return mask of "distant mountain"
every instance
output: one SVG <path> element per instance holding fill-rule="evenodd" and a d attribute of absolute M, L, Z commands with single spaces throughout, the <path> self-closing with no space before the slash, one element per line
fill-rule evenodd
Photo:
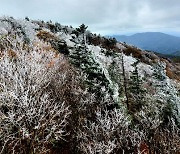
<path fill-rule="evenodd" d="M 174 56 L 176 56 L 180 57 L 180 50 L 178 51 L 177 51 L 171 54 Z"/>
<path fill-rule="evenodd" d="M 178 37 L 162 33 L 158 32 L 146 32 L 144 33 L 138 33 L 130 36 L 120 35 L 116 35 L 112 36 L 114 37 L 119 41 L 126 42 L 126 43 L 134 45 L 142 49 L 154 51 L 164 54 L 172 54 L 178 51 L 180 51 L 180 37 Z"/>

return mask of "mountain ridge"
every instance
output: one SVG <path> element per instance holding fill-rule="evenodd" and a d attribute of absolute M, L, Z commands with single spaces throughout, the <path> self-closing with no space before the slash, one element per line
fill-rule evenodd
<path fill-rule="evenodd" d="M 114 37 L 119 41 L 126 42 L 126 43 L 134 45 L 145 50 L 149 50 L 157 52 L 164 54 L 168 54 L 171 55 L 172 53 L 177 51 L 180 50 L 180 37 L 174 36 L 167 34 L 159 32 L 146 32 L 144 33 L 137 33 L 129 36 L 121 35 L 123 36 L 116 35 L 112 36 Z"/>
<path fill-rule="evenodd" d="M 173 62 L 167 58 L 161 57 L 152 52 L 145 51 L 125 43 L 119 42 L 113 38 L 106 38 L 90 32 L 87 26 L 83 24 L 76 28 L 69 26 L 65 26 L 57 23 L 26 19 L 15 19 L 11 17 L 2 17 L 0 20 L 0 127 L 0 145 L 1 153 L 37 153 L 42 154 L 46 153 L 61 154 L 94 154 L 98 153 L 102 154 L 135 153 L 178 153 L 180 145 L 179 139 L 180 117 L 180 99 L 179 95 L 180 87 L 180 68 Z"/>

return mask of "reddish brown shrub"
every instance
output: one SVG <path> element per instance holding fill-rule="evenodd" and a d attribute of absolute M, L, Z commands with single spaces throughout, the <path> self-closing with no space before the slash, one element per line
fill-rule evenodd
<path fill-rule="evenodd" d="M 54 35 L 49 32 L 41 30 L 41 31 L 38 32 L 37 35 L 38 38 L 44 41 L 56 40 L 57 39 Z"/>

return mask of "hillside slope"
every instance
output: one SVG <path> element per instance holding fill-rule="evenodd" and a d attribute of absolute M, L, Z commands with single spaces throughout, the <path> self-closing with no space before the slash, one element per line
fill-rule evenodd
<path fill-rule="evenodd" d="M 144 33 L 138 33 L 131 36 L 114 36 L 117 40 L 131 44 L 136 46 L 142 49 L 147 50 L 158 52 L 164 54 L 168 54 L 170 55 L 174 53 L 175 52 L 180 51 L 180 37 L 177 37 L 162 33 L 158 32 L 148 32 Z"/>
<path fill-rule="evenodd" d="M 56 153 L 64 154 L 85 153 L 89 154 L 140 153 L 145 151 L 147 153 L 176 153 L 180 152 L 179 146 L 180 141 L 179 134 L 180 123 L 179 70 L 178 66 L 167 59 L 161 58 L 153 53 L 147 52 L 132 46 L 118 42 L 114 39 L 108 39 L 91 33 L 84 24 L 77 28 L 65 26 L 57 23 L 29 20 L 17 20 L 11 17 L 1 17 L 0 22 L 0 125 L 0 148 L 2 153 Z"/>

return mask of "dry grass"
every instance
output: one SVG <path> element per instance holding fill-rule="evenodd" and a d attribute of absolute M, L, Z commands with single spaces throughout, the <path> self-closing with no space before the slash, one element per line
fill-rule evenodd
<path fill-rule="evenodd" d="M 56 40 L 57 39 L 54 35 L 49 32 L 42 30 L 37 33 L 37 37 L 42 40 L 47 42 L 51 40 Z"/>

